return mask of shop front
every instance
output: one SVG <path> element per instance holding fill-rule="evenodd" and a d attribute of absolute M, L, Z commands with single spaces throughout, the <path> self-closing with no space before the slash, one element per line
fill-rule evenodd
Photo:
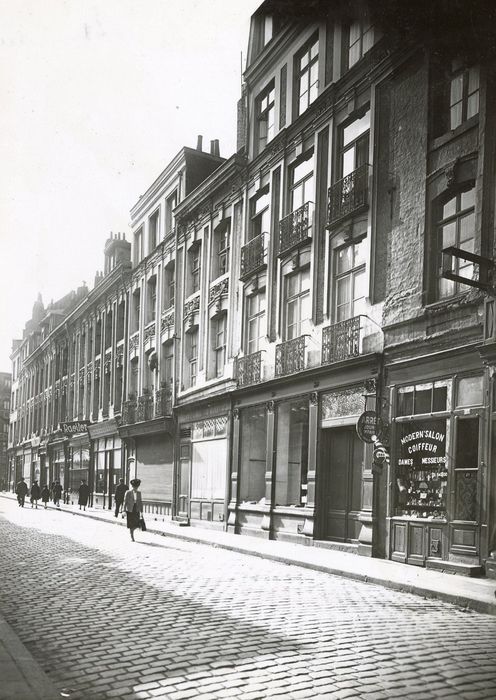
<path fill-rule="evenodd" d="M 460 371 L 419 381 L 391 385 L 392 428 L 391 483 L 389 518 L 389 555 L 393 560 L 430 568 L 448 569 L 474 576 L 480 572 L 483 554 L 487 547 L 487 508 L 487 457 L 489 410 L 484 373 L 480 365 L 470 370 L 468 361 Z"/>
<path fill-rule="evenodd" d="M 125 475 L 122 440 L 118 432 L 118 426 L 115 418 L 88 426 L 88 433 L 91 440 L 91 449 L 89 453 L 90 467 L 88 479 L 93 507 L 108 509 L 113 509 L 113 495 L 120 478 Z"/>
<path fill-rule="evenodd" d="M 50 486 L 57 481 L 59 482 L 65 495 L 67 484 L 68 466 L 67 451 L 68 439 L 64 437 L 58 437 L 58 436 L 48 442 L 48 455 L 50 467 Z"/>
<path fill-rule="evenodd" d="M 87 432 L 81 434 L 72 436 L 69 443 L 69 454 L 68 489 L 69 498 L 71 503 L 77 503 L 78 499 L 78 491 L 83 479 L 88 485 L 90 482 L 90 440 Z"/>

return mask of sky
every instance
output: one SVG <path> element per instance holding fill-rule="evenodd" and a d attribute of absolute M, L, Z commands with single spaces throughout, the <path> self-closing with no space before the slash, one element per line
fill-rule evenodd
<path fill-rule="evenodd" d="M 92 288 L 96 270 L 103 269 L 103 246 L 111 231 L 129 233 L 129 211 L 136 201 L 183 146 L 196 147 L 197 135 L 202 134 L 205 151 L 213 139 L 219 138 L 221 155 L 228 158 L 236 149 L 236 104 L 240 94 L 241 66 L 246 56 L 250 17 L 262 0 L 42 0 L 0 0 L 0 314 L 0 371 L 11 371 L 12 338 L 19 338 L 39 292 L 45 305 L 86 282 Z"/>

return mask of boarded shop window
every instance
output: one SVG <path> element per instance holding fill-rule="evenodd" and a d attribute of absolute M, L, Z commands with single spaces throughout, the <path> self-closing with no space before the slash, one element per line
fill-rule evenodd
<path fill-rule="evenodd" d="M 305 501 L 308 463 L 308 427 L 309 415 L 308 400 L 304 398 L 278 404 L 277 413 L 277 442 L 275 504 L 283 506 L 296 506 L 303 505 Z"/>
<path fill-rule="evenodd" d="M 226 440 L 211 440 L 194 443 L 192 445 L 192 465 L 191 498 L 197 499 L 216 500 L 223 500 L 225 496 L 227 444 Z"/>
<path fill-rule="evenodd" d="M 266 409 L 264 405 L 243 409 L 240 414 L 240 501 L 257 503 L 265 498 L 266 445 L 267 431 Z"/>
<path fill-rule="evenodd" d="M 481 375 L 477 376 L 460 378 L 458 382 L 457 397 L 457 406 L 463 407 L 464 406 L 475 406 L 483 404 L 483 379 Z"/>

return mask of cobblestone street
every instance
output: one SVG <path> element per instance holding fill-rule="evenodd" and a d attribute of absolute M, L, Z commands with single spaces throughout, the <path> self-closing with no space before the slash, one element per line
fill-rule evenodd
<path fill-rule="evenodd" d="M 470 700 L 496 697 L 496 619 L 377 586 L 142 532 L 133 545 L 125 528 L 53 511 L 19 509 L 13 501 L 0 501 L 1 558 L 0 609 L 27 648 L 67 698 L 242 698 L 246 700 L 268 697 L 294 698 L 317 697 L 340 698 L 460 698 Z"/>

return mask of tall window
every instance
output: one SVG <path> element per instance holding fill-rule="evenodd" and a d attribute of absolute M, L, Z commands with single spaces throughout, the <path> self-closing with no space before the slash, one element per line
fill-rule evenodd
<path fill-rule="evenodd" d="M 213 321 L 213 340 L 214 362 L 214 368 L 215 376 L 219 377 L 223 375 L 226 356 L 227 317 L 227 314 L 223 314 Z"/>
<path fill-rule="evenodd" d="M 246 297 L 246 350 L 247 354 L 251 354 L 260 350 L 261 342 L 266 334 L 265 322 L 266 306 L 266 295 L 265 290 L 261 290 L 257 293 Z"/>
<path fill-rule="evenodd" d="M 156 316 L 156 277 L 154 276 L 149 280 L 147 285 L 148 289 L 147 310 L 147 323 L 154 321 Z"/>
<path fill-rule="evenodd" d="M 290 340 L 305 334 L 311 314 L 310 301 L 310 268 L 306 267 L 285 277 L 285 340 Z"/>
<path fill-rule="evenodd" d="M 201 275 L 201 244 L 197 243 L 190 248 L 188 252 L 188 256 L 190 279 L 190 293 L 194 293 L 200 289 Z"/>
<path fill-rule="evenodd" d="M 436 209 L 438 219 L 436 225 L 438 248 L 437 252 L 438 272 L 437 292 L 439 298 L 451 297 L 463 290 L 459 283 L 442 278 L 442 250 L 449 246 L 458 247 L 465 251 L 474 253 L 475 219 L 475 186 L 470 189 L 453 196 L 443 204 L 439 205 Z M 471 278 L 473 272 L 473 264 L 455 257 L 453 273 Z"/>
<path fill-rule="evenodd" d="M 196 385 L 198 366 L 198 328 L 195 328 L 186 334 L 186 343 L 188 367 L 188 383 L 191 388 Z"/>
<path fill-rule="evenodd" d="M 143 257 L 143 229 L 141 226 L 136 233 L 135 231 L 134 237 L 133 244 L 134 242 L 133 251 L 133 261 L 136 266 L 139 263 Z"/>
<path fill-rule="evenodd" d="M 290 207 L 292 212 L 299 208 L 309 201 L 313 201 L 314 195 L 313 157 L 313 150 L 310 153 L 305 155 L 304 158 L 299 160 L 295 165 L 291 166 L 289 175 L 290 179 Z"/>
<path fill-rule="evenodd" d="M 360 241 L 352 243 L 336 250 L 334 255 L 335 261 L 335 268 L 334 272 L 335 280 L 335 318 L 336 322 L 352 318 L 364 312 L 366 292 L 365 247 L 365 238 Z"/>
<path fill-rule="evenodd" d="M 280 403 L 277 408 L 277 431 L 275 505 L 304 505 L 306 501 L 306 494 L 308 467 L 308 448 L 309 408 L 307 399 L 299 399 Z"/>
<path fill-rule="evenodd" d="M 175 264 L 172 260 L 164 269 L 164 309 L 168 309 L 174 306 L 175 294 Z"/>
<path fill-rule="evenodd" d="M 176 191 L 166 199 L 165 214 L 165 237 L 166 237 L 172 234 L 174 230 L 175 224 L 174 210 L 177 205 L 177 191 Z"/>
<path fill-rule="evenodd" d="M 266 488 L 265 476 L 266 468 L 267 419 L 265 405 L 241 409 L 240 414 L 240 501 L 260 502 L 265 498 Z"/>
<path fill-rule="evenodd" d="M 478 113 L 479 109 L 479 71 L 478 67 L 472 67 L 469 69 L 463 68 L 453 73 L 450 82 L 450 97 L 449 102 L 450 124 L 450 129 L 454 129 Z"/>
<path fill-rule="evenodd" d="M 269 208 L 270 200 L 269 189 L 267 185 L 256 197 L 253 197 L 250 201 L 250 227 L 249 236 L 250 240 L 254 238 L 262 233 L 270 231 L 270 219 Z"/>
<path fill-rule="evenodd" d="M 275 93 L 274 82 L 273 79 L 260 95 L 256 98 L 256 117 L 258 145 L 258 151 L 259 153 L 274 136 L 275 132 Z"/>
<path fill-rule="evenodd" d="M 229 268 L 230 242 L 230 220 L 227 220 L 219 225 L 214 232 L 213 254 L 212 263 L 212 280 L 228 272 Z"/>
<path fill-rule="evenodd" d="M 140 318 L 140 290 L 138 289 L 133 293 L 132 300 L 132 312 L 133 310 L 132 317 L 132 332 L 135 332 L 139 330 Z"/>
<path fill-rule="evenodd" d="M 341 127 L 340 140 L 341 149 L 339 166 L 341 177 L 345 177 L 361 166 L 368 162 L 369 143 L 370 113 L 368 109 L 364 115 L 345 126 Z"/>
<path fill-rule="evenodd" d="M 171 386 L 173 382 L 173 351 L 174 341 L 170 340 L 162 344 L 162 352 L 161 375 L 161 381 L 168 386 Z"/>
<path fill-rule="evenodd" d="M 148 255 L 155 249 L 158 241 L 159 211 L 157 211 L 149 218 L 148 227 Z"/>
<path fill-rule="evenodd" d="M 318 94 L 318 71 L 319 67 L 318 56 L 318 35 L 315 35 L 295 58 L 296 95 L 297 97 L 297 116 L 303 113 L 316 98 Z"/>
<path fill-rule="evenodd" d="M 347 67 L 350 68 L 358 62 L 362 57 L 373 45 L 373 29 L 369 19 L 365 18 L 360 20 L 356 20 L 350 23 L 348 30 L 347 55 Z"/>

